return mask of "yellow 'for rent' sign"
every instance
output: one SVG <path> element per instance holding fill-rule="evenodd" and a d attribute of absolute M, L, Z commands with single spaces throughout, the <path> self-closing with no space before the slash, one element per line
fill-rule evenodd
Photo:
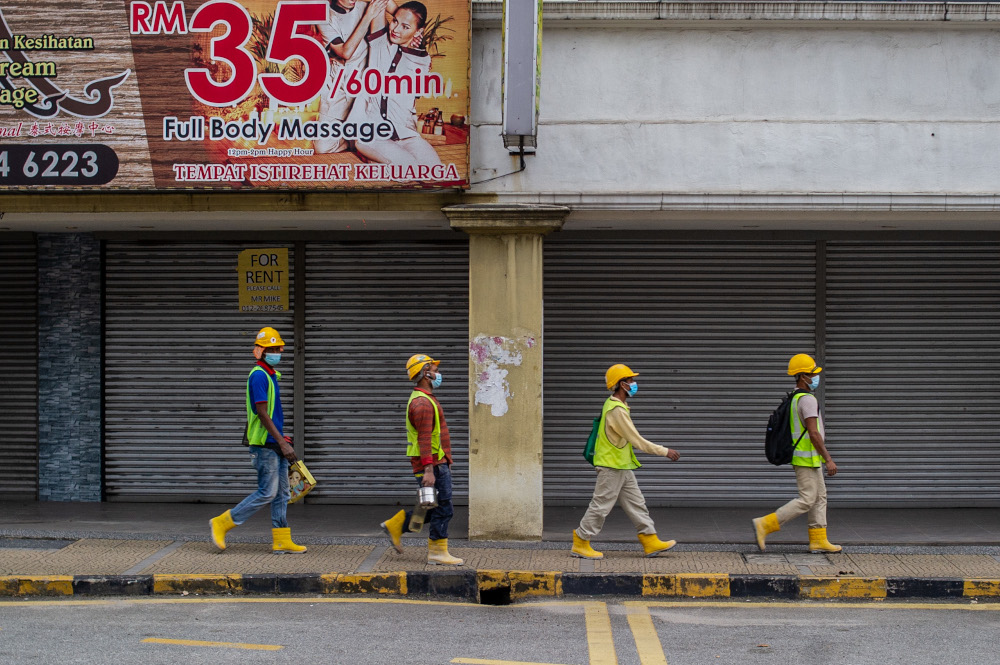
<path fill-rule="evenodd" d="M 264 248 L 262 249 L 247 249 L 240 252 L 238 260 L 239 294 L 239 309 L 244 312 L 275 312 L 288 311 L 289 296 L 288 281 L 288 248 Z"/>

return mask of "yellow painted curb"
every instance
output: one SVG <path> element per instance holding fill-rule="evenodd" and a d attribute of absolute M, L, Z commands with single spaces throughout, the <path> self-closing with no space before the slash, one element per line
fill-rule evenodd
<path fill-rule="evenodd" d="M 730 582 L 728 574 L 686 573 L 680 573 L 676 575 L 677 581 L 677 595 L 689 597 L 730 597 Z"/>
<path fill-rule="evenodd" d="M 334 594 L 339 592 L 339 580 L 342 574 L 336 573 L 332 573 L 328 574 L 320 574 L 321 593 Z"/>
<path fill-rule="evenodd" d="M 840 598 L 886 598 L 886 578 L 836 577 L 799 576 L 800 597 L 821 599 Z"/>
<path fill-rule="evenodd" d="M 562 586 L 561 573 L 552 571 L 539 572 L 511 571 L 508 575 L 511 587 L 511 598 L 516 599 L 529 596 L 562 596 Z"/>
<path fill-rule="evenodd" d="M 73 583 L 74 577 L 70 575 L 53 575 L 49 576 L 0 576 L 0 595 L 5 596 L 68 596 L 73 595 Z"/>
<path fill-rule="evenodd" d="M 0 576 L 0 597 L 8 597 L 17 596 L 18 594 L 21 578 L 17 576 Z"/>
<path fill-rule="evenodd" d="M 550 597 L 561 596 L 563 592 L 562 585 L 561 572 L 550 571 L 546 572 L 487 570 L 478 570 L 476 573 L 479 592 L 502 588 L 509 588 L 512 600 L 532 596 L 546 596 Z"/>
<path fill-rule="evenodd" d="M 405 571 L 395 573 L 363 574 L 340 574 L 337 581 L 337 592 L 350 594 L 359 593 L 369 593 L 407 595 L 407 583 Z"/>
<path fill-rule="evenodd" d="M 210 574 L 153 574 L 153 594 L 193 593 L 210 594 L 236 592 L 241 592 L 243 588 L 242 575 Z"/>
<path fill-rule="evenodd" d="M 655 597 L 662 596 L 674 596 L 676 587 L 676 579 L 674 575 L 658 574 L 643 575 L 642 586 L 642 596 L 651 596 Z"/>
<path fill-rule="evenodd" d="M 963 595 L 967 597 L 973 596 L 978 597 L 993 597 L 1000 596 L 1000 580 L 990 579 L 966 579 L 964 583 L 964 591 Z"/>
<path fill-rule="evenodd" d="M 649 574 L 643 576 L 642 596 L 680 596 L 698 598 L 730 597 L 730 580 L 728 574 L 692 573 L 680 573 L 676 574 Z"/>

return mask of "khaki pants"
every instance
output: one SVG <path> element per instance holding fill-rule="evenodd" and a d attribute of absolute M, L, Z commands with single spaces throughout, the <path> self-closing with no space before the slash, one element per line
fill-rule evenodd
<path fill-rule="evenodd" d="M 812 467 L 794 466 L 799 496 L 781 507 L 776 511 L 778 522 L 783 524 L 804 513 L 808 513 L 809 528 L 825 528 L 827 524 L 826 516 L 827 496 L 824 478 L 824 467 Z"/>
<path fill-rule="evenodd" d="M 599 534 L 608 515 L 616 503 L 621 506 L 640 534 L 656 534 L 655 526 L 649 515 L 644 498 L 639 488 L 633 471 L 601 467 L 597 467 L 597 479 L 593 496 L 587 511 L 576 531 L 580 538 L 589 541 Z"/>

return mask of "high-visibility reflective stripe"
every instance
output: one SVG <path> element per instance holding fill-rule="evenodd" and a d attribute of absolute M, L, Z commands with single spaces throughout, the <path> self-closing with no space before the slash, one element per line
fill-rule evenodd
<path fill-rule="evenodd" d="M 268 378 L 267 410 L 269 419 L 273 417 L 276 402 L 275 397 L 276 390 L 275 381 L 281 378 L 281 372 L 275 372 L 274 379 L 261 367 L 257 364 L 248 375 L 246 393 L 247 433 L 247 440 L 251 446 L 261 446 L 265 445 L 268 433 L 251 402 L 249 379 L 256 372 L 263 372 Z"/>
<path fill-rule="evenodd" d="M 408 413 L 409 407 L 413 400 L 422 397 L 428 399 L 431 403 L 434 410 L 435 416 L 434 426 L 431 434 L 432 452 L 432 456 L 436 456 L 440 461 L 445 456 L 441 447 L 440 434 L 441 430 L 440 423 L 440 412 L 437 403 L 423 392 L 418 390 L 413 390 L 407 403 L 407 407 L 405 417 L 408 444 L 406 454 L 411 457 L 420 456 L 419 442 L 418 439 L 419 434 L 414 426 L 409 419 Z"/>
<path fill-rule="evenodd" d="M 627 412 L 631 409 L 625 404 L 609 397 L 604 403 L 595 447 L 594 466 L 628 470 L 641 467 L 635 455 L 630 441 L 622 448 L 617 448 L 606 436 L 606 421 L 608 412 L 615 408 L 624 408 Z"/>
<path fill-rule="evenodd" d="M 801 393 L 793 397 L 790 413 L 792 436 L 793 441 L 798 441 L 798 445 L 794 448 L 792 464 L 798 466 L 818 467 L 823 465 L 823 459 L 813 445 L 808 431 L 800 420 L 798 414 L 798 401 L 807 393 Z"/>

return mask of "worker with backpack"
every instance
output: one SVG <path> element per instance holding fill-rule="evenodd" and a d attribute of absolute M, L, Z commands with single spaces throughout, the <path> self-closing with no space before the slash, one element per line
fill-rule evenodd
<path fill-rule="evenodd" d="M 757 544 L 762 552 L 765 548 L 766 535 L 780 530 L 781 525 L 804 513 L 808 513 L 809 547 L 812 552 L 839 552 L 843 548 L 828 541 L 826 516 L 827 496 L 823 472 L 832 477 L 837 473 L 837 467 L 825 445 L 823 421 L 814 392 L 818 387 L 822 368 L 817 366 L 815 360 L 807 354 L 795 354 L 788 363 L 787 374 L 796 378 L 796 388 L 776 410 L 769 423 L 765 446 L 768 460 L 778 465 L 790 462 L 795 471 L 799 496 L 781 507 L 775 512 L 753 520 Z"/>

